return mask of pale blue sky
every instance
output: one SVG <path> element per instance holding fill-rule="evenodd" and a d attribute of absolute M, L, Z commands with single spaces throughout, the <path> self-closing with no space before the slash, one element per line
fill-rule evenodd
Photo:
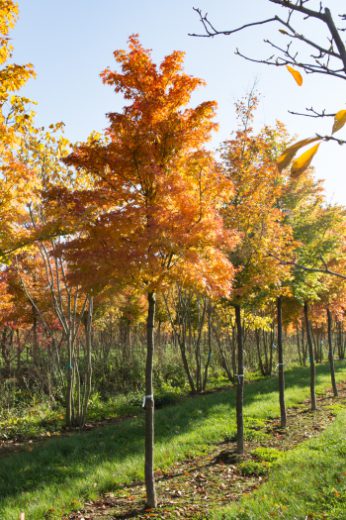
<path fill-rule="evenodd" d="M 291 116 L 287 113 L 288 109 L 302 109 L 306 106 L 325 107 L 332 112 L 346 106 L 345 84 L 341 81 L 317 76 L 306 78 L 303 88 L 298 88 L 286 70 L 251 64 L 234 55 L 235 46 L 255 56 L 261 57 L 269 55 L 270 51 L 261 43 L 264 37 L 272 37 L 282 43 L 283 38 L 274 26 L 267 26 L 228 37 L 219 37 L 212 40 L 188 37 L 188 32 L 195 32 L 201 29 L 192 7 L 196 5 L 209 12 L 210 17 L 219 28 L 227 28 L 272 15 L 278 10 L 266 0 L 46 0 L 19 0 L 20 18 L 12 37 L 15 48 L 15 60 L 20 63 L 33 62 L 38 75 L 25 89 L 25 94 L 38 102 L 37 112 L 39 124 L 46 125 L 56 121 L 64 121 L 66 125 L 66 136 L 72 140 L 82 140 L 93 130 L 102 130 L 106 125 L 105 113 L 121 109 L 122 99 L 101 83 L 99 74 L 106 66 L 114 64 L 112 50 L 125 47 L 128 36 L 133 33 L 139 33 L 144 46 L 153 49 L 154 58 L 158 60 L 175 49 L 186 51 L 186 71 L 207 81 L 208 85 L 196 94 L 193 101 L 216 99 L 219 104 L 218 119 L 221 129 L 214 139 L 215 146 L 227 137 L 235 127 L 234 102 L 251 88 L 255 80 L 263 97 L 256 124 L 272 123 L 277 117 L 285 122 L 291 132 L 305 137 L 316 132 L 326 132 L 331 125 L 330 121 L 313 120 Z M 329 200 L 346 204 L 345 148 L 324 142 L 315 161 L 316 175 L 326 179 L 326 187 Z M 328 5 L 333 10 L 341 12 L 345 0 L 328 0 Z M 321 34 L 320 26 L 312 23 L 311 30 L 316 37 Z M 346 139 L 346 128 L 339 134 Z"/>

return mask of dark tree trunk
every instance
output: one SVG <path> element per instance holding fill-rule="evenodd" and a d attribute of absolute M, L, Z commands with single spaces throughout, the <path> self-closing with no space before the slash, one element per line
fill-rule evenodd
<path fill-rule="evenodd" d="M 305 332 L 304 323 L 302 323 L 302 332 L 301 330 L 302 336 L 302 350 L 303 362 L 303 366 L 306 366 L 307 358 L 307 349 L 305 339 Z"/>
<path fill-rule="evenodd" d="M 66 399 L 65 422 L 68 427 L 72 426 L 74 421 L 73 412 L 73 396 L 74 384 L 73 355 L 72 334 L 70 330 L 67 339 L 67 348 L 68 352 L 67 367 L 67 380 Z"/>
<path fill-rule="evenodd" d="M 16 358 L 17 360 L 17 364 L 16 369 L 18 373 L 19 373 L 21 366 L 21 359 L 22 347 L 21 343 L 20 334 L 19 330 L 16 331 L 17 349 L 17 354 Z"/>
<path fill-rule="evenodd" d="M 308 310 L 308 305 L 306 302 L 304 305 L 304 312 L 306 333 L 309 352 L 310 370 L 310 384 L 311 406 L 311 410 L 314 411 L 317 409 L 316 404 L 315 386 L 316 374 L 315 364 L 313 343 L 311 333 Z"/>
<path fill-rule="evenodd" d="M 186 354 L 185 336 L 181 341 L 178 337 L 177 339 L 182 358 L 183 366 L 188 379 L 189 385 L 192 393 L 196 393 L 196 388 L 194 382 L 189 366 L 188 360 Z"/>
<path fill-rule="evenodd" d="M 154 407 L 153 384 L 153 366 L 154 344 L 154 326 L 156 302 L 155 293 L 149 291 L 148 296 L 147 334 L 147 350 L 146 365 L 145 382 L 146 394 L 144 402 L 145 412 L 145 474 L 146 496 L 147 506 L 153 508 L 157 506 L 154 475 Z"/>
<path fill-rule="evenodd" d="M 233 382 L 234 378 L 233 377 L 232 371 L 229 367 L 227 361 L 225 353 L 223 349 L 222 342 L 216 329 L 214 326 L 212 330 L 218 347 L 220 358 L 220 363 L 223 368 L 225 371 L 229 380 L 229 381 Z M 230 343 L 231 345 L 231 340 Z"/>
<path fill-rule="evenodd" d="M 261 355 L 260 342 L 260 334 L 259 330 L 256 329 L 255 332 L 255 336 L 256 344 L 258 359 L 259 367 L 262 375 L 264 376 L 265 374 L 265 370 L 263 364 Z"/>
<path fill-rule="evenodd" d="M 11 372 L 11 361 L 10 357 L 11 345 L 10 347 L 11 339 L 11 330 L 10 328 L 6 326 L 3 330 L 2 334 L 1 343 L 1 351 L 4 364 L 4 375 L 5 377 L 9 377 Z"/>
<path fill-rule="evenodd" d="M 281 296 L 277 298 L 277 326 L 278 358 L 278 364 L 279 386 L 280 415 L 281 421 L 281 426 L 285 428 L 287 420 L 285 402 L 285 377 L 284 373 L 283 350 L 282 327 L 282 300 Z"/>
<path fill-rule="evenodd" d="M 297 326 L 296 335 L 296 341 L 298 356 L 300 365 L 303 365 L 303 360 L 301 351 L 300 336 L 299 328 Z"/>
<path fill-rule="evenodd" d="M 338 396 L 338 392 L 336 382 L 335 375 L 334 358 L 333 354 L 332 335 L 332 319 L 331 312 L 329 308 L 327 308 L 327 312 L 328 334 L 328 357 L 330 368 L 331 380 L 333 391 L 334 397 Z"/>
<path fill-rule="evenodd" d="M 235 375 L 236 372 L 236 354 L 235 335 L 235 328 L 236 327 L 232 326 L 232 330 L 231 349 L 231 354 L 232 370 Z"/>
<path fill-rule="evenodd" d="M 193 340 L 195 352 L 196 368 L 196 384 L 197 392 L 203 391 L 202 365 L 202 354 L 201 347 L 202 337 L 206 311 L 207 305 L 205 300 L 203 303 L 202 315 L 198 312 L 199 325 L 198 326 L 197 337 Z M 191 327 L 191 321 L 190 324 Z"/>
<path fill-rule="evenodd" d="M 211 326 L 211 309 L 209 305 L 208 310 L 208 326 L 207 339 L 207 343 L 208 349 L 207 358 L 204 369 L 203 387 L 203 391 L 207 390 L 206 389 L 208 378 L 208 372 L 210 364 L 212 352 L 212 344 L 211 331 L 212 333 Z"/>
<path fill-rule="evenodd" d="M 268 370 L 269 366 L 268 353 L 268 345 L 267 341 L 268 337 L 267 333 L 263 330 L 262 331 L 263 348 L 264 352 L 264 375 L 269 375 Z"/>
<path fill-rule="evenodd" d="M 86 422 L 89 402 L 90 394 L 91 396 L 92 384 L 93 369 L 92 360 L 92 349 L 93 345 L 92 343 L 93 321 L 93 297 L 89 295 L 88 300 L 88 310 L 87 317 L 85 323 L 85 332 L 86 354 L 85 352 L 86 360 L 86 366 L 84 376 L 85 380 L 84 387 L 84 391 L 82 399 L 82 403 L 80 419 L 80 426 L 84 427 Z"/>
<path fill-rule="evenodd" d="M 321 363 L 323 360 L 323 350 L 321 340 L 321 336 L 320 331 L 317 330 L 314 335 L 314 331 L 312 329 L 311 334 L 313 342 L 315 355 L 315 359 L 317 363 Z"/>
<path fill-rule="evenodd" d="M 37 312 L 35 308 L 33 306 L 33 324 L 32 328 L 33 332 L 32 354 L 34 363 L 36 369 L 38 366 L 39 349 L 38 330 L 38 321 Z"/>
<path fill-rule="evenodd" d="M 338 356 L 339 360 L 343 360 L 345 357 L 345 347 L 343 331 L 343 322 L 338 322 L 337 328 L 338 332 L 337 339 L 338 352 Z"/>
<path fill-rule="evenodd" d="M 275 336 L 274 325 L 272 331 L 270 334 L 270 351 L 269 360 L 268 375 L 270 376 L 272 375 L 273 365 L 273 360 L 274 342 L 274 338 Z"/>
<path fill-rule="evenodd" d="M 236 408 L 237 430 L 237 452 L 242 455 L 244 451 L 244 431 L 243 408 L 244 384 L 244 374 L 243 351 L 243 339 L 241 319 L 241 310 L 239 305 L 235 305 L 236 322 L 237 332 L 238 360 L 237 386 L 236 399 Z"/>

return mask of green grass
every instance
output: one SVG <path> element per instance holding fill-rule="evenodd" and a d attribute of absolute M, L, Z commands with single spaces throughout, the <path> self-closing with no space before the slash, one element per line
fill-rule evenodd
<path fill-rule="evenodd" d="M 63 431 L 65 414 L 63 406 L 57 404 L 53 406 L 49 401 L 40 400 L 34 396 L 33 399 L 23 403 L 19 402 L 11 408 L 0 410 L 0 440 L 17 440 L 22 441 L 58 434 Z M 88 422 L 95 422 L 118 418 L 126 416 L 136 415 L 142 401 L 142 397 L 143 393 L 135 392 L 131 392 L 126 395 L 122 394 L 103 400 L 100 398 L 99 394 L 93 394 L 89 402 L 88 417 Z M 180 402 L 189 395 L 187 389 L 176 388 L 166 385 L 161 388 L 157 393 L 156 398 L 156 403 L 158 408 Z"/>
<path fill-rule="evenodd" d="M 93 498 L 102 493 L 143 478 L 143 417 L 139 410 L 139 417 L 117 424 L 106 426 L 87 433 L 79 433 L 72 436 L 51 439 L 37 445 L 31 445 L 30 450 L 3 456 L 0 465 L 0 520 L 17 520 L 19 511 L 24 510 L 28 519 L 37 520 L 60 518 L 62 513 L 78 507 L 89 498 Z M 176 461 L 210 451 L 213 444 L 235 434 L 235 394 L 233 389 L 187 399 L 176 405 L 158 410 L 156 416 L 156 468 L 166 469 Z M 248 434 L 259 433 L 256 429 L 266 418 L 277 417 L 279 413 L 276 378 L 251 383 L 245 387 L 245 414 L 248 418 Z M 288 406 L 296 405 L 309 396 L 308 379 L 308 368 L 295 368 L 286 374 L 287 390 L 286 394 Z M 317 371 L 317 385 L 320 392 L 330 385 L 327 366 L 318 366 Z M 346 363 L 337 363 L 337 376 L 339 380 L 346 380 Z"/>
<path fill-rule="evenodd" d="M 307 519 L 320 520 L 326 519 L 333 520 L 344 520 L 346 515 L 346 415 L 345 409 L 340 414 L 335 422 L 321 435 L 280 456 L 278 461 L 271 470 L 269 480 L 254 493 L 244 498 L 240 503 L 236 503 L 215 513 L 212 517 L 215 520 L 245 520 L 272 519 L 303 520 Z"/>

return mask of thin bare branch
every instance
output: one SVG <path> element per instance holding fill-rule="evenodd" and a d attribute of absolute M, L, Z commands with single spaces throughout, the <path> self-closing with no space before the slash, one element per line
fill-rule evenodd
<path fill-rule="evenodd" d="M 208 18 L 208 13 L 203 14 L 201 9 L 193 7 L 193 9 L 199 16 L 202 24 L 205 30 L 205 33 L 189 33 L 189 36 L 198 37 L 211 37 L 219 35 L 224 35 L 228 36 L 235 33 L 239 32 L 250 27 L 262 25 L 274 22 L 278 20 L 278 17 L 275 16 L 271 18 L 254 22 L 247 24 L 245 24 L 237 28 L 230 30 L 222 30 L 220 31 L 215 28 Z"/>
<path fill-rule="evenodd" d="M 308 0 L 299 0 L 295 2 L 288 0 L 267 0 L 271 3 L 286 9 L 288 18 L 284 19 L 277 15 L 263 20 L 248 23 L 233 29 L 221 30 L 217 29 L 208 17 L 208 13 L 204 13 L 198 8 L 194 8 L 204 28 L 204 34 L 190 34 L 191 36 L 210 37 L 221 35 L 229 36 L 252 27 L 268 24 L 278 24 L 280 33 L 287 37 L 289 41 L 285 48 L 280 46 L 269 40 L 263 40 L 275 50 L 275 54 L 266 59 L 257 59 L 245 55 L 237 49 L 236 54 L 251 62 L 276 66 L 292 65 L 301 68 L 307 73 L 316 73 L 329 75 L 346 80 L 346 48 L 339 31 L 346 30 L 346 28 L 338 29 L 329 8 L 323 6 L 321 1 L 319 9 L 312 9 L 306 6 Z M 299 13 L 306 19 L 314 19 L 322 22 L 329 34 L 326 46 L 297 30 L 293 25 L 293 13 Z M 304 44 L 311 49 L 310 60 L 302 60 L 298 58 L 298 52 L 291 52 L 291 46 L 294 40 Z M 342 14 L 338 17 L 345 22 L 346 15 Z M 336 66 L 335 62 L 341 62 L 342 66 Z"/>
<path fill-rule="evenodd" d="M 337 277 L 341 279 L 346 280 L 346 275 L 330 270 L 324 260 L 322 263 L 324 264 L 324 269 L 320 268 L 309 267 L 298 263 L 296 261 L 290 260 L 292 261 L 287 261 L 277 257 L 272 254 L 268 255 L 275 259 L 282 265 L 292 266 L 293 267 L 307 272 L 316 273 L 326 274 L 328 275 Z"/>
<path fill-rule="evenodd" d="M 331 135 L 322 135 L 316 134 L 317 137 L 324 141 L 328 142 L 330 141 L 335 142 L 341 146 L 346 144 L 346 140 L 340 139 L 335 137 Z"/>
<path fill-rule="evenodd" d="M 319 112 L 317 111 L 312 107 L 304 109 L 307 111 L 305 113 L 292 111 L 290 109 L 288 112 L 293 115 L 297 115 L 306 117 L 315 118 L 321 118 L 330 117 L 334 118 L 336 114 L 337 113 L 327 113 L 325 109 Z"/>

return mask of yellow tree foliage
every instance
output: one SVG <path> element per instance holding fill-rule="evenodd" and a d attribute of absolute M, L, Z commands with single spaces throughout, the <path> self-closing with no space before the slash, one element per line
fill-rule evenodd
<path fill-rule="evenodd" d="M 238 269 L 234 294 L 243 303 L 257 296 L 268 294 L 277 295 L 282 291 L 281 286 L 289 276 L 289 269 L 280 263 L 280 258 L 289 254 L 293 245 L 291 227 L 285 223 L 285 215 L 280 206 L 284 187 L 284 177 L 277 168 L 276 160 L 287 138 L 284 128 L 280 123 L 276 128 L 265 127 L 256 135 L 251 126 L 258 99 L 254 96 L 237 104 L 237 111 L 241 126 L 234 138 L 224 143 L 223 154 L 227 176 L 235 185 L 235 194 L 225 211 L 225 219 L 228 226 L 240 233 L 241 241 L 230 259 Z"/>
<path fill-rule="evenodd" d="M 18 148 L 31 130 L 33 113 L 29 111 L 27 107 L 29 100 L 20 96 L 16 93 L 34 74 L 32 65 L 20 65 L 9 63 L 13 50 L 8 36 L 16 21 L 18 12 L 18 5 L 11 0 L 3 0 L 0 5 L 0 230 L 0 256 L 12 248 L 18 228 L 18 224 L 24 218 L 26 202 L 32 187 L 33 176 L 26 166 L 20 162 L 17 156 Z"/>

